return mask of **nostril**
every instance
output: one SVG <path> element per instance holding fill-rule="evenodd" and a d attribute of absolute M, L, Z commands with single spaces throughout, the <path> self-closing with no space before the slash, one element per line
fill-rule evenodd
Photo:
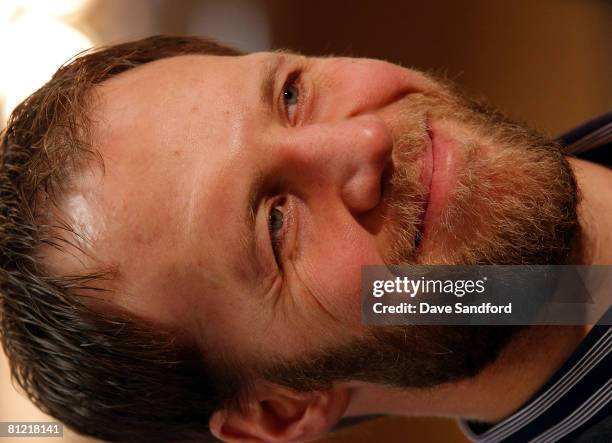
<path fill-rule="evenodd" d="M 363 222 L 370 218 L 372 214 L 378 210 L 384 202 L 390 193 L 392 187 L 391 182 L 394 172 L 394 163 L 389 159 L 385 163 L 377 168 L 372 168 L 366 173 L 360 174 L 360 179 L 351 181 L 344 189 L 343 196 L 345 202 L 350 210 L 356 218 Z"/>
<path fill-rule="evenodd" d="M 389 158 L 384 166 L 380 181 L 380 188 L 381 200 L 386 199 L 390 191 L 391 185 L 391 180 L 393 176 L 395 168 L 393 161 Z"/>
<path fill-rule="evenodd" d="M 378 181 L 378 186 L 375 193 L 376 195 L 369 209 L 359 214 L 355 214 L 355 218 L 362 226 L 365 229 L 373 235 L 375 235 L 382 229 L 385 218 L 386 205 L 390 196 L 393 191 L 392 179 L 394 175 L 395 167 L 394 163 L 390 157 L 384 165 Z"/>
<path fill-rule="evenodd" d="M 388 178 L 389 172 L 384 173 L 390 160 L 393 149 L 393 139 L 390 129 L 385 123 L 380 116 L 373 114 L 365 114 L 358 117 L 342 121 L 338 131 L 334 135 L 337 141 L 331 154 L 322 158 L 327 160 L 327 164 L 321 163 L 321 168 L 333 173 L 346 207 L 355 217 L 370 211 L 380 204 L 383 185 L 381 181 L 383 177 Z"/>

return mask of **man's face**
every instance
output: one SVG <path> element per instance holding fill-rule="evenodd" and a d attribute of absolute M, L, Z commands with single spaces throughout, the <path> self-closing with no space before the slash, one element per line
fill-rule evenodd
<path fill-rule="evenodd" d="M 341 58 L 311 58 L 275 53 L 260 53 L 239 57 L 185 56 L 160 60 L 121 74 L 96 90 L 93 141 L 104 161 L 104 171 L 94 166 L 78 174 L 63 207 L 94 257 L 94 263 L 68 257 L 54 260 L 59 271 L 82 270 L 82 265 L 117 265 L 117 289 L 108 300 L 144 318 L 180 329 L 198 340 L 210 359 L 233 358 L 249 361 L 290 360 L 365 338 L 372 332 L 359 323 L 360 266 L 395 263 L 547 263 L 561 260 L 567 252 L 575 225 L 575 190 L 568 166 L 557 152 L 536 146 L 542 142 L 490 113 L 481 113 L 423 74 L 381 61 Z"/>

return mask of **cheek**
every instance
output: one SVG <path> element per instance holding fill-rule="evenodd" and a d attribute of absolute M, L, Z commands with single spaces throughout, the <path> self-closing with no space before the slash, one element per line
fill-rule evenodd
<path fill-rule="evenodd" d="M 344 324 L 357 325 L 361 323 L 360 316 L 360 296 L 361 266 L 366 265 L 384 265 L 373 238 L 365 231 L 360 228 L 352 229 L 336 230 L 320 236 L 316 242 L 310 245 L 308 253 L 304 255 L 302 260 L 296 268 L 301 283 L 307 291 L 307 296 L 317 300 L 311 300 L 316 303 L 332 317 L 339 320 Z"/>

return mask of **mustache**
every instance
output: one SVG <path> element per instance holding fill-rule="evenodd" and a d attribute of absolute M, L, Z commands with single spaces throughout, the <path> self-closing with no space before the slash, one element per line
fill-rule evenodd
<path fill-rule="evenodd" d="M 440 101 L 438 97 L 417 93 L 406 96 L 395 104 L 397 108 L 395 113 L 396 117 L 392 123 L 394 148 L 393 148 L 391 172 L 385 185 L 389 188 L 385 194 L 384 203 L 389 209 L 387 223 L 394 244 L 383 255 L 384 262 L 388 265 L 414 262 L 423 234 L 423 222 L 427 201 L 428 190 L 425 185 L 421 183 L 420 177 L 423 169 L 424 157 L 428 137 L 428 117 L 436 107 L 440 107 Z"/>

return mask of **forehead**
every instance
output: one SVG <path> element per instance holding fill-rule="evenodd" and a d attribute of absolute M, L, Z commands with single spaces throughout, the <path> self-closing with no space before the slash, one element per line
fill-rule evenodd
<path fill-rule="evenodd" d="M 163 59 L 143 65 L 123 73 L 103 83 L 95 90 L 96 103 L 94 107 L 94 114 L 99 123 L 96 127 L 96 142 L 100 144 L 114 140 L 119 137 L 128 138 L 133 135 L 133 130 L 140 125 L 155 123 L 156 127 L 152 127 L 146 132 L 152 136 L 166 133 L 177 124 L 189 124 L 190 120 L 185 120 L 185 114 L 209 110 L 211 115 L 219 111 L 234 111 L 241 98 L 234 93 L 238 85 L 246 83 L 245 76 L 250 65 L 256 64 L 262 57 L 245 56 L 235 57 L 196 55 L 189 55 Z"/>
<path fill-rule="evenodd" d="M 236 238 L 225 236 L 214 218 L 224 219 L 225 232 L 235 232 L 237 220 L 231 216 L 238 208 L 233 207 L 227 191 L 233 187 L 231 175 L 225 173 L 244 147 L 243 134 L 248 131 L 245 115 L 257 94 L 252 72 L 265 58 L 264 53 L 244 57 L 184 56 L 159 60 L 128 71 L 106 82 L 95 91 L 93 102 L 93 142 L 104 162 L 103 170 L 89 169 L 77 175 L 65 208 L 76 227 L 85 225 L 95 258 L 118 268 L 122 287 L 119 302 L 130 310 L 157 312 L 183 309 L 188 303 L 171 305 L 165 297 L 169 292 L 191 297 L 215 287 L 228 288 L 228 282 L 221 279 L 230 264 L 220 255 L 213 260 L 206 259 L 216 250 L 236 244 Z M 183 311 L 171 313 L 174 318 L 183 316 Z"/>

